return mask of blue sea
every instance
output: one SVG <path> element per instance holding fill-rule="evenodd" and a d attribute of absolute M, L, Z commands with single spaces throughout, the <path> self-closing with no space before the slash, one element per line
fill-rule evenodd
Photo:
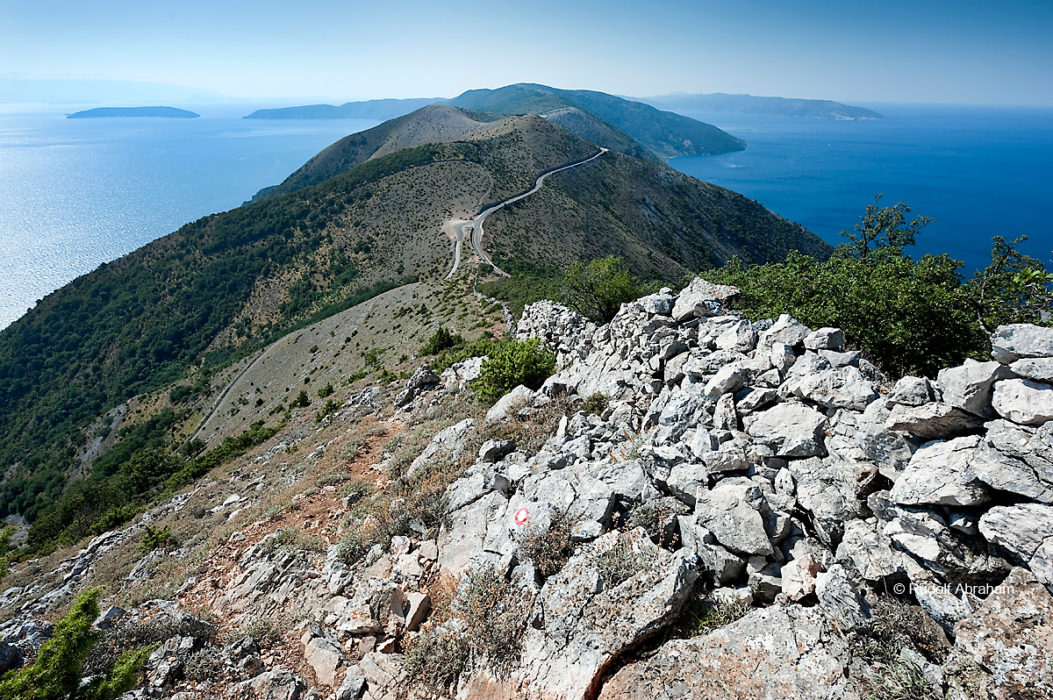
<path fill-rule="evenodd" d="M 838 121 L 721 113 L 685 113 L 715 125 L 749 142 L 746 150 L 714 157 L 673 159 L 670 164 L 681 171 L 744 194 L 834 244 L 846 241 L 838 232 L 852 229 L 876 194 L 882 194 L 882 207 L 902 201 L 910 207 L 912 216 L 922 215 L 934 218 L 909 250 L 913 255 L 947 253 L 965 263 L 961 272 L 967 276 L 990 263 L 991 236 L 1030 237 L 1021 249 L 1053 267 L 1053 109 L 867 104 L 886 117 L 880 120 Z"/>
<path fill-rule="evenodd" d="M 0 328 L 9 324 L 45 295 L 76 277 L 204 215 L 236 207 L 263 187 L 278 183 L 315 153 L 337 139 L 377 123 L 364 120 L 270 122 L 239 119 L 252 107 L 188 107 L 203 114 L 195 120 L 121 119 L 67 120 L 58 111 L 0 114 Z M 670 165 L 697 177 L 739 191 L 836 244 L 841 229 L 850 229 L 875 193 L 885 193 L 884 202 L 905 201 L 915 213 L 936 218 L 920 238 L 917 252 L 948 253 L 965 261 L 968 271 L 984 266 L 993 234 L 1032 237 L 1025 250 L 1049 263 L 1053 248 L 1053 110 L 873 105 L 886 120 L 847 122 L 732 114 L 692 114 L 749 141 L 746 151 L 713 157 L 674 159 Z"/>
<path fill-rule="evenodd" d="M 243 120 L 239 118 L 256 107 L 190 107 L 203 115 L 197 119 L 116 118 L 67 120 L 61 112 L 0 113 L 0 329 L 10 324 L 45 295 L 77 277 L 205 215 L 237 207 L 263 187 L 278 183 L 316 153 L 339 138 L 377 124 L 370 120 L 283 121 Z"/>

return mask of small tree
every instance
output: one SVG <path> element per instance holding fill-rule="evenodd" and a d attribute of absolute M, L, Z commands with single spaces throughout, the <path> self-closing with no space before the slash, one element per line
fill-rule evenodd
<path fill-rule="evenodd" d="M 1001 236 L 994 236 L 992 245 L 991 262 L 983 271 L 976 273 L 968 285 L 976 310 L 977 320 L 986 333 L 991 333 L 999 325 L 1009 323 L 1041 323 L 1050 310 L 1053 294 L 1050 289 L 1053 278 L 1041 262 L 1020 252 L 1016 246 L 1028 239 L 1025 235 L 1010 241 Z"/>
<path fill-rule="evenodd" d="M 464 344 L 463 337 L 446 329 L 445 327 L 439 327 L 427 340 L 421 348 L 421 355 L 436 355 L 447 349 L 459 346 Z"/>
<path fill-rule="evenodd" d="M 563 282 L 563 299 L 567 306 L 596 321 L 606 322 L 613 318 L 622 303 L 634 300 L 646 292 L 645 288 L 639 281 L 625 266 L 621 258 L 613 256 L 593 260 L 586 264 L 579 262 L 570 266 L 565 274 Z"/>
<path fill-rule="evenodd" d="M 864 214 L 858 224 L 854 225 L 854 233 L 843 230 L 839 234 L 849 240 L 851 255 L 865 260 L 877 253 L 887 256 L 901 256 L 904 248 L 915 244 L 916 237 L 923 227 L 932 222 L 932 218 L 923 216 L 916 217 L 908 222 L 907 217 L 912 209 L 901 201 L 889 207 L 879 207 L 882 194 L 877 194 L 873 203 L 866 205 Z"/>
<path fill-rule="evenodd" d="M 555 370 L 555 356 L 540 344 L 538 339 L 534 338 L 526 341 L 513 341 L 503 342 L 495 345 L 481 367 L 480 376 L 475 385 L 476 392 L 481 399 L 488 402 L 494 402 L 521 383 L 532 389 L 538 389 Z"/>

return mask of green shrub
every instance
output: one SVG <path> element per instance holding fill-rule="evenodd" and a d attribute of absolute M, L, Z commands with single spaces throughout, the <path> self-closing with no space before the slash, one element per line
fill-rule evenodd
<path fill-rule="evenodd" d="M 138 547 L 139 552 L 145 554 L 160 548 L 166 548 L 172 541 L 172 535 L 170 525 L 166 525 L 160 528 L 155 528 L 149 525 L 145 525 L 145 530 L 143 538 Z"/>
<path fill-rule="evenodd" d="M 340 404 L 332 399 L 328 399 L 321 409 L 315 414 L 315 422 L 322 422 L 325 418 L 339 410 Z"/>
<path fill-rule="evenodd" d="M 99 612 L 98 601 L 102 589 L 89 589 L 77 598 L 68 614 L 56 623 L 53 636 L 42 645 L 34 663 L 9 673 L 0 680 L 0 700 L 113 700 L 134 686 L 139 672 L 150 652 L 149 647 L 134 650 L 122 655 L 113 666 L 82 689 L 80 685 L 84 663 L 101 634 L 91 627 Z"/>
<path fill-rule="evenodd" d="M 465 341 L 463 337 L 440 326 L 427 340 L 421 348 L 421 355 L 437 355 L 445 350 L 463 345 Z"/>
<path fill-rule="evenodd" d="M 956 272 L 961 264 L 944 256 L 926 256 L 917 261 L 904 257 L 864 259 L 838 257 L 822 262 L 792 252 L 785 262 L 748 267 L 735 262 L 707 276 L 711 281 L 735 285 L 741 292 L 735 304 L 751 319 L 774 318 L 785 312 L 811 327 L 832 326 L 842 328 L 849 343 L 864 350 L 866 356 L 894 376 L 915 372 L 932 376 L 942 367 L 961 363 L 966 357 L 984 355 L 987 341 L 976 320 L 975 312 Z"/>
<path fill-rule="evenodd" d="M 586 263 L 578 262 L 568 267 L 563 280 L 563 300 L 568 307 L 596 321 L 607 322 L 615 315 L 622 303 L 634 300 L 647 293 L 647 289 L 628 269 L 620 258 L 613 256 L 607 256 Z"/>
<path fill-rule="evenodd" d="M 609 397 L 600 392 L 595 392 L 585 399 L 580 409 L 588 414 L 597 415 L 601 415 L 607 408 L 609 404 Z"/>
<path fill-rule="evenodd" d="M 305 390 L 301 390 L 296 397 L 290 404 L 290 408 L 303 408 L 310 405 L 310 398 Z"/>
<path fill-rule="evenodd" d="M 319 389 L 318 388 L 317 395 L 321 398 L 326 398 L 334 393 L 334 388 L 331 383 L 327 383 L 326 385 Z"/>
<path fill-rule="evenodd" d="M 965 284 L 958 273 L 963 264 L 945 255 L 926 255 L 917 260 L 901 255 L 903 247 L 912 244 L 925 219 L 905 220 L 909 210 L 902 203 L 881 210 L 870 204 L 849 245 L 839 249 L 831 259 L 821 262 L 792 251 L 782 263 L 748 266 L 736 260 L 705 275 L 707 280 L 739 287 L 740 294 L 733 303 L 752 320 L 774 318 L 785 312 L 811 327 L 832 326 L 841 328 L 850 344 L 863 350 L 865 355 L 893 377 L 912 372 L 933 376 L 943 367 L 961 364 L 967 357 L 986 359 L 990 353 L 988 334 L 998 324 L 1021 322 L 1043 323 L 1043 314 L 1050 312 L 1050 278 L 1041 262 L 1018 253 L 1011 243 L 1000 237 L 994 239 L 991 265 Z"/>
<path fill-rule="evenodd" d="M 497 344 L 483 362 L 479 379 L 475 384 L 475 390 L 480 399 L 492 403 L 521 383 L 536 391 L 555 370 L 555 356 L 540 344 L 538 339 L 534 338 L 526 341 L 511 340 Z"/>

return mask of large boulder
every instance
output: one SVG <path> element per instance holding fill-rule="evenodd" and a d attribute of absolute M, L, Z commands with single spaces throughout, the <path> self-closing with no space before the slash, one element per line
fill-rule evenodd
<path fill-rule="evenodd" d="M 445 459 L 456 459 L 462 455 L 467 445 L 467 439 L 475 424 L 473 419 L 467 418 L 438 432 L 421 453 L 411 464 L 408 470 L 408 475 L 412 477 L 419 474 L 431 461 Z"/>
<path fill-rule="evenodd" d="M 1012 372 L 1003 364 L 996 362 L 979 362 L 967 359 L 964 365 L 940 370 L 937 381 L 942 393 L 942 398 L 945 403 L 973 414 L 987 417 L 991 415 L 991 398 L 992 388 L 995 382 L 1012 376 Z"/>
<path fill-rule="evenodd" d="M 711 700 L 737 700 L 743 698 L 807 698 L 811 700 L 853 700 L 859 697 L 848 678 L 847 670 L 852 657 L 847 643 L 835 626 L 818 608 L 776 606 L 754 611 L 729 625 L 700 637 L 666 642 L 652 655 L 622 667 L 604 686 L 600 697 L 604 700 L 636 700 L 643 697 L 664 700 L 692 698 Z"/>
<path fill-rule="evenodd" d="M 534 398 L 535 392 L 523 385 L 519 385 L 503 396 L 489 409 L 486 415 L 486 423 L 493 423 L 501 421 L 528 405 Z"/>
<path fill-rule="evenodd" d="M 395 403 L 395 407 L 402 407 L 408 405 L 418 396 L 429 389 L 439 384 L 440 380 L 439 376 L 434 373 L 429 366 L 425 365 L 417 369 L 407 382 L 404 388 L 396 398 Z"/>
<path fill-rule="evenodd" d="M 748 479 L 739 477 L 726 479 L 718 483 L 711 492 L 701 487 L 696 495 L 695 514 L 698 523 L 712 533 L 719 543 L 734 552 L 746 555 L 770 555 L 774 551 L 770 536 L 776 534 L 773 530 L 774 516 L 759 486 Z"/>
<path fill-rule="evenodd" d="M 731 286 L 713 284 L 696 276 L 680 293 L 677 297 L 671 312 L 673 319 L 680 323 L 699 316 L 714 316 L 720 313 L 725 302 L 739 293 L 738 289 Z"/>
<path fill-rule="evenodd" d="M 1053 385 L 1037 382 L 1027 379 L 1011 379 L 998 382 L 995 386 L 992 401 L 995 412 L 1009 420 L 1022 425 L 1038 425 L 1053 420 Z"/>
<path fill-rule="evenodd" d="M 1032 500 L 1047 503 L 1053 503 L 1053 421 L 1037 428 L 1024 427 L 1004 420 L 997 420 L 987 424 L 988 429 L 979 448 L 971 458 L 970 469 L 983 482 L 998 490 L 1020 495 Z"/>
<path fill-rule="evenodd" d="M 905 471 L 901 474 L 891 490 L 891 499 L 902 505 L 939 505 L 965 507 L 981 505 L 991 500 L 991 490 L 977 478 L 972 466 L 977 448 L 981 441 L 980 436 L 967 436 L 950 440 L 930 443 L 919 449 L 913 456 Z"/>
<path fill-rule="evenodd" d="M 866 379 L 857 367 L 842 366 L 806 376 L 798 383 L 793 392 L 798 396 L 826 408 L 843 408 L 862 412 L 869 403 L 878 398 L 878 394 L 873 383 Z"/>
<path fill-rule="evenodd" d="M 611 663 L 625 652 L 658 633 L 671 624 L 690 591 L 697 576 L 692 559 L 685 549 L 675 555 L 652 544 L 641 529 L 625 533 L 610 532 L 573 557 L 561 571 L 547 580 L 533 605 L 538 619 L 525 630 L 518 681 L 530 689 L 529 697 L 584 697 L 597 689 Z M 637 572 L 624 581 L 604 581 L 601 563 L 603 557 L 638 556 Z M 634 554 L 618 551 L 619 547 L 628 547 Z"/>
<path fill-rule="evenodd" d="M 772 448 L 775 456 L 786 457 L 824 456 L 824 430 L 827 424 L 826 418 L 817 411 L 798 403 L 782 403 L 765 411 L 752 414 L 744 419 L 746 432 L 757 441 Z"/>
<path fill-rule="evenodd" d="M 876 469 L 872 463 L 860 461 L 850 461 L 831 457 L 826 459 L 812 458 L 791 461 L 785 471 L 792 475 L 796 486 L 795 494 L 797 503 L 810 513 L 813 526 L 819 539 L 828 546 L 833 547 L 840 540 L 845 522 L 862 516 L 866 509 L 862 498 L 865 490 L 876 474 Z"/>
<path fill-rule="evenodd" d="M 1001 363 L 1008 364 L 1023 358 L 1030 358 L 1053 357 L 1053 328 L 1041 327 L 1029 324 L 1011 324 L 998 327 L 991 337 L 992 351 L 993 358 Z"/>
<path fill-rule="evenodd" d="M 1053 588 L 1053 506 L 1038 504 L 1021 504 L 1012 506 L 995 506 L 980 518 L 979 530 L 989 542 L 1000 546 L 1028 566 L 1033 574 L 1046 586 Z"/>
<path fill-rule="evenodd" d="M 809 328 L 787 314 L 782 314 L 767 331 L 761 334 L 759 341 L 760 345 L 768 347 L 778 343 L 793 347 L 801 345 L 810 332 Z"/>
<path fill-rule="evenodd" d="M 950 438 L 977 430 L 983 426 L 983 419 L 962 409 L 943 403 L 929 403 L 918 406 L 910 406 L 899 404 L 893 406 L 885 422 L 885 427 L 889 430 L 905 432 L 921 440 L 932 440 Z"/>

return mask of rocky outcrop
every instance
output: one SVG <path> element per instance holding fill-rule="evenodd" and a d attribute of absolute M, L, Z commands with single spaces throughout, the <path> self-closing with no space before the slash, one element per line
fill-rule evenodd
<path fill-rule="evenodd" d="M 518 386 L 481 417 L 448 416 L 407 470 L 409 477 L 454 464 L 460 476 L 445 489 L 443 524 L 430 531 L 417 523 L 349 560 L 335 544 L 325 554 L 288 551 L 266 539 L 242 552 L 212 607 L 240 623 L 293 608 L 301 614 L 297 670 L 254 663 L 252 651 L 218 651 L 240 691 L 255 697 L 307 698 L 311 684 L 338 698 L 393 698 L 415 693 L 406 665 L 419 673 L 416 645 L 461 640 L 466 646 L 440 647 L 439 664 L 457 664 L 445 692 L 462 697 L 854 698 L 871 696 L 879 684 L 907 679 L 938 697 L 1017 697 L 1050 693 L 1048 655 L 1053 562 L 1053 412 L 1048 408 L 1053 340 L 1047 329 L 1024 325 L 1001 327 L 992 339 L 994 359 L 942 370 L 937 378 L 905 377 L 891 383 L 833 328 L 810 329 L 789 316 L 755 323 L 725 308 L 737 291 L 697 279 L 676 295 L 669 288 L 627 304 L 604 326 L 548 301 L 528 306 L 517 327 L 520 338 L 537 337 L 558 357 L 558 371 L 537 391 Z M 401 421 L 452 402 L 480 372 L 478 357 L 436 375 L 422 367 L 395 398 Z M 196 653 L 202 645 L 173 638 L 149 670 L 159 689 L 173 689 L 183 644 Z M 24 617 L 1 628 L 4 643 L 19 653 L 33 653 Z M 126 535 L 109 533 L 60 570 L 73 581 L 109 541 Z M 483 609 L 464 610 L 480 571 L 490 576 Z M 541 436 L 521 432 L 555 407 L 563 417 Z"/>

